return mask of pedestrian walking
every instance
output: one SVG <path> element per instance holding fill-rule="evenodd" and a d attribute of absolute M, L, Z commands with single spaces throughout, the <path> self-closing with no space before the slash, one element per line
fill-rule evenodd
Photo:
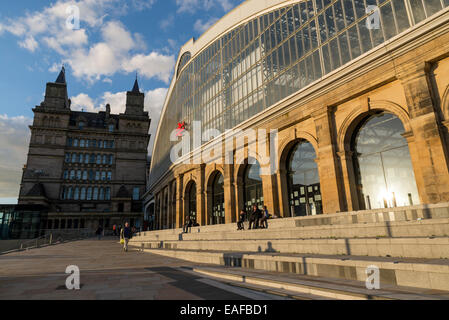
<path fill-rule="evenodd" d="M 100 239 L 101 241 L 101 237 L 103 233 L 103 227 L 102 229 L 101 225 L 99 225 L 95 233 L 97 236 L 99 241 Z"/>
<path fill-rule="evenodd" d="M 117 236 L 117 227 L 114 223 L 113 228 L 113 235 L 116 236 Z"/>
<path fill-rule="evenodd" d="M 124 245 L 123 249 L 126 253 L 128 250 L 128 245 L 129 241 L 132 237 L 132 231 L 130 227 L 128 221 L 127 223 L 126 221 L 125 226 L 122 230 L 121 235 L 121 239 L 125 240 L 124 241 Z"/>

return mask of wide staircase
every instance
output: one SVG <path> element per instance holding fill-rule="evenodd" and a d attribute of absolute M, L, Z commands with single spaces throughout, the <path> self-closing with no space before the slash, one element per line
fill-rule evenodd
<path fill-rule="evenodd" d="M 144 232 L 130 241 L 130 245 L 137 247 L 143 251 L 198 263 L 194 271 L 217 278 L 228 279 L 247 285 L 252 281 L 256 284 L 298 292 L 320 292 L 319 296 L 331 298 L 382 298 L 403 297 L 403 293 L 416 294 L 407 298 L 449 298 L 449 202 L 441 204 L 351 212 L 323 215 L 269 220 L 269 229 L 248 230 L 247 223 L 244 231 L 237 231 L 236 224 L 216 225 L 195 227 L 187 234 L 178 229 Z M 375 268 L 379 269 L 381 290 L 367 290 L 365 283 L 367 278 Z"/>

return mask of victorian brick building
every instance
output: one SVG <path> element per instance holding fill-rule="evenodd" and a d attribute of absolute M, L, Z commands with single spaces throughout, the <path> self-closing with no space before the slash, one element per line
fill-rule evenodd
<path fill-rule="evenodd" d="M 114 224 L 122 224 L 126 221 L 137 226 L 141 224 L 143 216 L 141 198 L 145 191 L 147 156 L 147 150 L 150 137 L 148 133 L 150 124 L 149 114 L 144 111 L 144 94 L 140 92 L 137 79 L 132 90 L 127 93 L 125 113 L 119 114 L 111 114 L 110 106 L 106 105 L 106 110 L 97 113 L 72 111 L 68 97 L 64 67 L 54 83 L 47 83 L 45 98 L 41 105 L 34 108 L 34 123 L 30 126 L 31 137 L 27 162 L 24 167 L 19 196 L 19 205 L 40 205 L 45 207 L 48 214 L 41 222 L 40 229 L 96 228 L 99 224 L 108 229 Z"/>

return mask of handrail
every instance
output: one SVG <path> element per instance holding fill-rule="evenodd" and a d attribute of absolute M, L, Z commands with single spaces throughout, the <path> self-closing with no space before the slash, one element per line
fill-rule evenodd
<path fill-rule="evenodd" d="M 59 244 L 70 241 L 74 241 L 88 238 L 93 236 L 95 234 L 89 229 L 72 229 L 68 230 L 42 230 L 45 234 L 39 237 L 32 239 L 27 239 L 18 243 L 16 248 L 11 249 L 6 251 L 0 252 L 0 255 L 9 253 L 22 251 L 52 245 Z"/>

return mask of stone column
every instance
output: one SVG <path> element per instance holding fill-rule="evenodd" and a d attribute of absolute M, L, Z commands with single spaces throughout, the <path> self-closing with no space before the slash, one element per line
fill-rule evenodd
<path fill-rule="evenodd" d="M 176 223 L 175 227 L 177 228 L 181 228 L 183 223 L 183 215 L 184 217 L 183 208 L 184 199 L 183 194 L 183 175 L 178 175 L 176 178 L 176 186 L 177 190 L 176 195 Z"/>
<path fill-rule="evenodd" d="M 196 189 L 197 187 L 197 201 L 196 205 L 197 213 L 197 223 L 198 223 L 202 226 L 206 225 L 206 218 L 207 213 L 205 209 L 206 188 L 205 183 L 205 166 L 206 165 L 202 164 L 195 170 L 195 173 L 198 179 L 196 180 L 197 182 Z"/>
<path fill-rule="evenodd" d="M 171 183 L 169 183 L 167 189 L 167 210 L 166 217 L 167 215 L 166 222 L 166 227 L 167 229 L 171 228 L 171 210 L 172 212 L 171 203 L 171 192 L 172 188 Z"/>
<path fill-rule="evenodd" d="M 338 166 L 338 160 L 335 151 L 335 145 L 332 122 L 332 111 L 326 107 L 312 115 L 315 123 L 318 143 L 318 150 L 316 150 L 321 192 L 322 196 L 323 213 L 335 213 L 347 210 L 346 209 L 344 198 L 344 189 L 342 188 L 341 173 Z"/>
<path fill-rule="evenodd" d="M 225 219 L 225 223 L 236 223 L 236 206 L 234 189 L 233 176 L 233 166 L 226 164 L 224 167 L 224 195 Z"/>
<path fill-rule="evenodd" d="M 266 166 L 261 166 L 261 174 L 263 190 L 264 204 L 269 212 L 271 214 L 279 216 L 280 215 L 278 202 L 277 199 L 277 194 L 276 175 L 270 173 L 270 163 Z"/>
<path fill-rule="evenodd" d="M 421 203 L 435 203 L 449 201 L 449 177 L 447 153 L 446 146 L 440 129 L 438 116 L 435 110 L 428 74 L 429 70 L 429 64 L 421 62 L 413 65 L 408 65 L 399 71 L 398 77 L 402 83 L 404 90 L 411 120 L 411 127 L 413 134 L 413 138 L 408 134 L 409 147 L 417 185 L 420 196 Z"/>
<path fill-rule="evenodd" d="M 244 188 L 243 178 L 241 177 L 237 177 L 237 179 L 234 184 L 234 188 L 235 200 L 237 214 L 239 214 L 240 210 L 244 210 L 245 208 L 244 197 L 244 193 L 243 186 Z"/>
<path fill-rule="evenodd" d="M 347 207 L 347 211 L 355 211 L 360 209 L 357 187 L 356 182 L 357 184 L 353 163 L 353 152 L 349 151 L 342 151 L 337 153 L 338 154 L 342 168 L 342 173 L 343 185 L 346 198 Z"/>
<path fill-rule="evenodd" d="M 290 209 L 290 201 L 288 192 L 287 179 L 287 172 L 284 168 L 280 168 L 276 173 L 275 179 L 276 179 L 278 189 L 279 209 L 278 207 L 279 213 L 279 217 L 283 217 L 282 218 L 291 216 Z"/>

